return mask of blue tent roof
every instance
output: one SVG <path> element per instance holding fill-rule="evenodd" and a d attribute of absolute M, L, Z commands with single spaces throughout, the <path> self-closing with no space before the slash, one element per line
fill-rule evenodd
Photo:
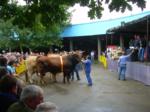
<path fill-rule="evenodd" d="M 71 25 L 66 28 L 65 28 L 64 32 L 62 32 L 61 36 L 62 38 L 66 37 L 64 38 L 71 37 L 87 36 L 99 35 L 106 34 L 107 30 L 113 27 L 115 27 L 120 26 L 122 22 L 126 22 L 124 23 L 130 22 L 134 20 L 135 20 L 139 19 L 148 15 L 150 15 L 150 11 L 148 11 L 146 12 L 141 13 L 134 15 L 125 17 L 114 19 L 102 21 L 94 22 L 81 24 Z"/>

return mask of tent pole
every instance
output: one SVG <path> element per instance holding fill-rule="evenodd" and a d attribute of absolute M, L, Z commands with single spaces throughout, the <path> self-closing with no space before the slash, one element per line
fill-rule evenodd
<path fill-rule="evenodd" d="M 108 36 L 106 32 L 106 46 L 106 47 L 105 47 L 107 51 L 107 46 L 108 43 L 107 38 L 108 38 L 107 35 Z"/>

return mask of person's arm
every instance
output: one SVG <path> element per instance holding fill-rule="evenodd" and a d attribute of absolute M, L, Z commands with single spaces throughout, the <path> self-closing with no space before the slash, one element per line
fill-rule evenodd
<path fill-rule="evenodd" d="M 81 60 L 81 61 L 84 65 L 86 62 L 86 60 Z"/>
<path fill-rule="evenodd" d="M 134 51 L 133 49 L 130 54 L 129 52 L 128 56 L 127 54 L 126 57 L 127 58 L 129 58 L 132 54 Z"/>

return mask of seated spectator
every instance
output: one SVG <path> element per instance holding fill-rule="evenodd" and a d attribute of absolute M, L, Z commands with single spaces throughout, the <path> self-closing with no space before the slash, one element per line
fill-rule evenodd
<path fill-rule="evenodd" d="M 8 75 L 4 76 L 0 79 L 0 112 L 7 112 L 7 110 L 11 104 L 12 104 L 18 101 L 17 94 L 17 87 L 18 89 L 17 84 L 17 79 L 14 77 L 12 77 Z"/>
<path fill-rule="evenodd" d="M 7 71 L 6 67 L 2 66 L 0 66 L 0 80 L 3 76 L 7 75 Z"/>
<path fill-rule="evenodd" d="M 23 80 L 19 79 L 16 80 L 18 80 L 17 84 L 18 86 L 17 95 L 19 99 L 22 91 L 22 90 L 25 86 L 25 82 Z"/>
<path fill-rule="evenodd" d="M 141 40 L 139 35 L 135 35 L 134 38 L 134 48 L 135 48 L 139 49 L 141 45 Z"/>
<path fill-rule="evenodd" d="M 131 37 L 131 40 L 129 42 L 129 47 L 130 49 L 134 48 L 134 41 Z"/>
<path fill-rule="evenodd" d="M 24 87 L 21 93 L 20 97 L 20 101 L 19 101 L 15 103 L 9 107 L 8 112 L 34 112 L 38 104 L 42 103 L 43 101 L 43 91 L 41 87 L 34 85 L 26 85 L 28 86 Z"/>
<path fill-rule="evenodd" d="M 7 66 L 7 60 L 4 56 L 0 56 L 0 66 Z"/>
<path fill-rule="evenodd" d="M 0 56 L 0 80 L 2 76 L 7 75 L 7 60 L 4 56 Z"/>
<path fill-rule="evenodd" d="M 139 51 L 136 47 L 134 50 L 133 48 L 133 53 L 131 55 L 131 61 L 133 62 L 138 61 L 138 53 Z"/>
<path fill-rule="evenodd" d="M 7 70 L 9 75 L 16 76 L 15 63 L 15 61 L 10 61 L 7 66 Z"/>
<path fill-rule="evenodd" d="M 35 112 L 58 112 L 57 106 L 53 103 L 49 102 L 46 102 L 39 104 L 36 109 Z"/>

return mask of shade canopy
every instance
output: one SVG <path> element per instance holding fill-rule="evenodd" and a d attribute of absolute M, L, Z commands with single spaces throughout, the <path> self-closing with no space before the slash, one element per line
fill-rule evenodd
<path fill-rule="evenodd" d="M 131 32 L 134 33 L 140 33 L 147 34 L 148 31 L 150 27 L 150 15 L 146 15 L 148 16 L 145 16 L 141 18 L 137 19 L 127 23 L 123 23 L 123 24 L 117 27 L 112 28 L 107 30 L 107 33 L 111 32 L 115 32 L 118 33 L 116 32 L 125 33 Z"/>
<path fill-rule="evenodd" d="M 137 28 L 138 27 L 131 26 L 133 27 L 129 30 L 130 29 L 126 29 L 130 31 L 132 29 L 136 29 L 137 33 L 138 31 L 143 32 L 145 31 L 141 31 L 141 29 L 144 30 L 141 28 L 140 27 L 144 27 L 145 22 L 147 20 L 145 19 L 149 14 L 150 16 L 150 11 L 148 11 L 146 12 L 140 13 L 138 14 L 125 17 L 123 17 L 115 19 L 108 20 L 102 21 L 93 22 L 89 23 L 80 24 L 70 25 L 64 29 L 65 30 L 61 33 L 61 37 L 64 38 L 79 37 L 92 36 L 90 37 L 97 35 L 101 35 L 106 34 L 109 30 L 112 31 L 119 29 L 120 29 L 120 27 L 124 25 L 128 25 L 129 26 L 134 20 L 134 24 L 136 22 L 139 22 L 139 23 L 138 23 L 140 26 Z M 143 21 L 142 23 L 139 21 Z M 140 18 L 144 18 L 142 19 Z M 140 24 L 142 24 L 141 26 Z M 144 21 L 143 20 L 145 20 L 145 21 Z"/>

